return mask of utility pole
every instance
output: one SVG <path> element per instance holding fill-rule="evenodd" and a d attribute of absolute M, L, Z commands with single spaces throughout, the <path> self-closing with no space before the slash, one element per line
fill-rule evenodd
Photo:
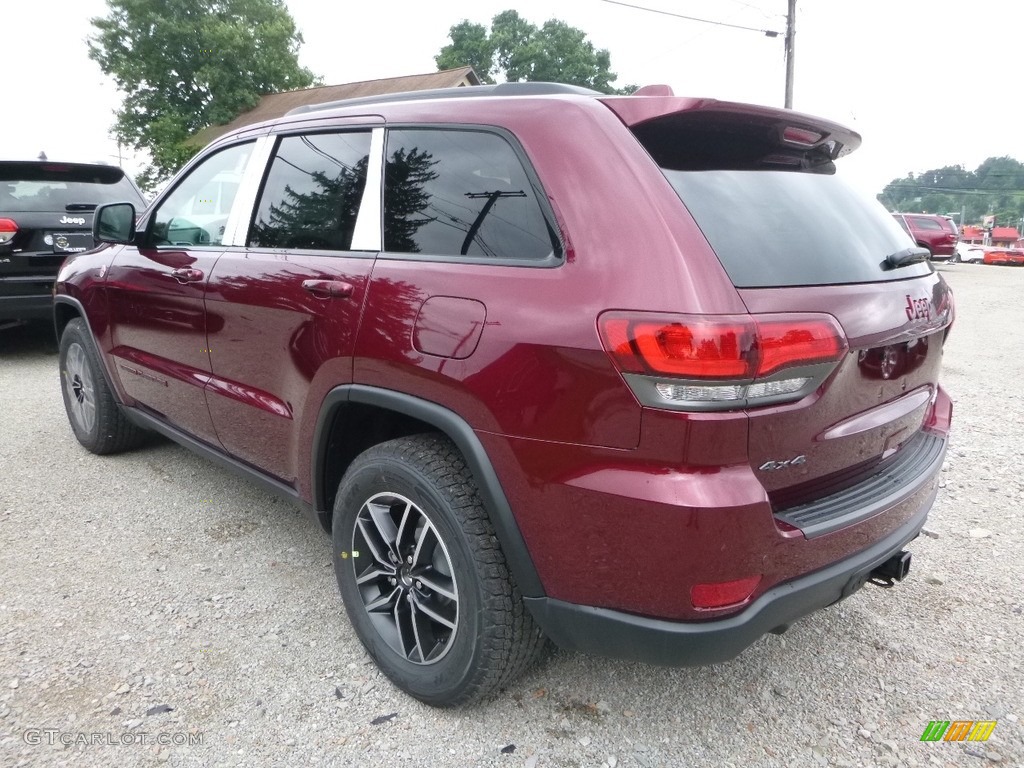
<path fill-rule="evenodd" d="M 786 109 L 792 109 L 793 103 L 793 91 L 795 44 L 795 30 L 796 0 L 788 0 L 787 29 L 786 27 L 785 50 L 786 78 L 785 87 L 785 101 L 784 105 Z"/>

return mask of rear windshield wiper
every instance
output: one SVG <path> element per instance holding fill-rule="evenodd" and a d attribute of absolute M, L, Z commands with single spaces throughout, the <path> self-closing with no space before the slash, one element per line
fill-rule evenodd
<path fill-rule="evenodd" d="M 888 268 L 892 269 L 927 260 L 930 255 L 929 249 L 918 247 L 908 247 L 887 256 L 883 264 Z"/>
<path fill-rule="evenodd" d="M 76 211 L 93 211 L 97 207 L 97 203 L 70 203 L 65 206 L 65 210 L 69 212 Z"/>

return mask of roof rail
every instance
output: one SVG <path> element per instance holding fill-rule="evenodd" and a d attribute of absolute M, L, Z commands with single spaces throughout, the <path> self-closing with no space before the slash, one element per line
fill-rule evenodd
<path fill-rule="evenodd" d="M 384 94 L 372 96 L 351 98 L 297 107 L 287 112 L 288 116 L 341 107 L 435 99 L 493 96 L 530 96 L 564 94 L 583 95 L 604 95 L 597 91 L 583 87 L 559 83 L 541 82 L 512 82 L 493 85 L 463 86 Z"/>

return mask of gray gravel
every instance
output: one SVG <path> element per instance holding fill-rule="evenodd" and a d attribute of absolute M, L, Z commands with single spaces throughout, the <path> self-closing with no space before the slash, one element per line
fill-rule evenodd
<path fill-rule="evenodd" d="M 947 346 L 944 381 L 955 399 L 955 434 L 928 536 L 913 542 L 914 571 L 909 581 L 889 591 L 868 587 L 846 602 L 798 623 L 785 636 L 764 638 L 732 663 L 697 669 L 663 669 L 559 652 L 492 703 L 459 712 L 435 711 L 400 694 L 376 673 L 344 617 L 330 565 L 330 542 L 316 524 L 283 502 L 171 444 L 160 442 L 125 456 L 101 458 L 86 453 L 73 438 L 63 411 L 56 372 L 56 352 L 44 326 L 0 332 L 0 765 L 140 765 L 565 766 L 1024 766 L 1024 653 L 1024 593 L 1022 586 L 1024 480 L 1017 466 L 1024 429 L 1024 314 L 1024 269 L 949 264 L 940 268 L 955 290 L 959 318 Z M 930 719 L 999 719 L 988 743 L 921 743 L 921 732 Z M 176 743 L 152 744 L 160 733 Z"/>

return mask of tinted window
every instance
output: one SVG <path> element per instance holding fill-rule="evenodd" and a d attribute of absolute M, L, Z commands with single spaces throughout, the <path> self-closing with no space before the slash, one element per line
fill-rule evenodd
<path fill-rule="evenodd" d="M 919 229 L 938 231 L 942 231 L 943 229 L 942 225 L 937 220 L 918 217 L 910 217 L 915 227 Z"/>
<path fill-rule="evenodd" d="M 558 244 L 538 202 L 539 194 L 509 142 L 494 133 L 463 130 L 390 130 L 386 149 L 384 245 L 386 251 L 444 256 L 463 256 L 521 260 L 542 259 L 558 252 Z"/>
<path fill-rule="evenodd" d="M 133 203 L 138 208 L 145 207 L 145 202 L 120 168 L 112 166 L 92 166 L 75 164 L 9 162 L 0 164 L 0 212 L 65 211 L 69 205 L 76 210 L 86 210 L 99 204 L 124 201 Z"/>
<path fill-rule="evenodd" d="M 901 228 L 909 234 L 909 224 L 907 224 L 905 217 L 901 215 L 897 215 L 893 217 L 895 221 L 900 224 Z"/>
<path fill-rule="evenodd" d="M 252 142 L 229 147 L 208 157 L 192 169 L 167 197 L 161 201 L 153 216 L 150 239 L 153 245 L 217 246 L 222 244 L 227 221 L 241 177 L 253 147 Z"/>
<path fill-rule="evenodd" d="M 884 268 L 886 256 L 911 246 L 906 234 L 880 204 L 856 192 L 836 176 L 785 171 L 666 171 L 665 175 L 685 203 L 737 287 L 756 287 L 835 284 L 895 280 L 926 273 L 931 268 L 924 263 L 891 270 Z"/>
<path fill-rule="evenodd" d="M 371 134 L 368 130 L 283 137 L 280 141 L 257 206 L 249 238 L 249 246 L 275 248 L 337 250 L 349 250 L 359 208 L 365 186 Z"/>

